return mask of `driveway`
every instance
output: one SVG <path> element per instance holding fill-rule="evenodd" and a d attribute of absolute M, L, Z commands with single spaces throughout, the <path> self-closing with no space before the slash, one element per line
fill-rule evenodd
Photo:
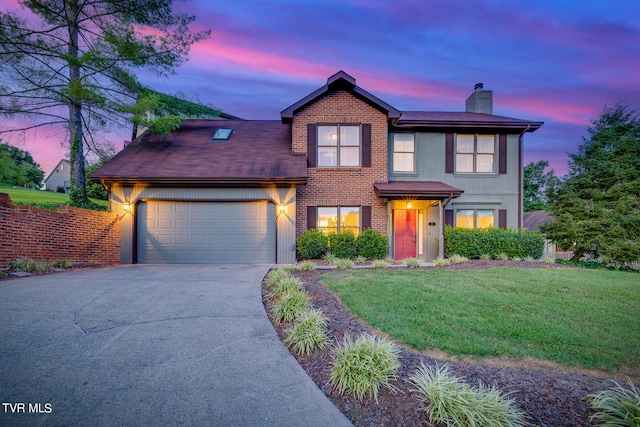
<path fill-rule="evenodd" d="M 95 425 L 318 426 L 347 426 L 351 424 L 321 392 L 280 342 L 266 315 L 260 293 L 260 283 L 269 266 L 209 265 L 171 266 L 133 265 L 79 270 L 0 282 L 0 425 Z"/>

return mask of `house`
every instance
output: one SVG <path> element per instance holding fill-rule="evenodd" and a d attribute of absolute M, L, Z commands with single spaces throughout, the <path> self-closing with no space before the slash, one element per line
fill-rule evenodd
<path fill-rule="evenodd" d="M 539 210 L 537 211 L 525 212 L 523 215 L 523 229 L 532 232 L 540 232 L 540 226 L 553 220 L 553 219 L 549 213 L 543 210 Z M 573 256 L 573 252 L 567 251 L 564 250 L 551 241 L 545 238 L 545 241 L 543 253 L 543 257 L 547 257 L 565 259 L 565 260 L 569 259 Z"/>
<path fill-rule="evenodd" d="M 71 168 L 69 160 L 62 159 L 45 179 L 43 185 L 44 189 L 56 192 L 60 192 L 69 193 L 70 185 Z"/>
<path fill-rule="evenodd" d="M 443 226 L 522 228 L 522 150 L 524 134 L 538 129 L 543 123 L 492 115 L 492 92 L 478 85 L 467 100 L 465 112 L 400 111 L 358 86 L 354 78 L 342 71 L 328 78 L 326 84 L 282 111 L 280 121 L 188 120 L 169 136 L 143 134 L 90 177 L 109 188 L 111 211 L 122 214 L 122 263 L 190 262 L 291 263 L 296 260 L 296 238 L 309 228 L 318 228 L 327 232 L 349 230 L 356 233 L 371 226 L 388 237 L 391 256 L 397 259 L 415 256 L 429 261 L 443 255 Z"/>

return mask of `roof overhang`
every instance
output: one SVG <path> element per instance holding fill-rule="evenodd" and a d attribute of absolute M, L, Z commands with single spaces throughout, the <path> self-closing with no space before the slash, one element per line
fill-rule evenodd
<path fill-rule="evenodd" d="M 89 179 L 94 182 L 105 184 L 109 184 L 116 183 L 124 185 L 146 184 L 160 186 L 195 186 L 238 187 L 273 185 L 305 185 L 307 182 L 307 176 L 295 177 L 273 177 L 261 178 L 257 177 L 241 178 L 204 178 L 182 177 L 103 177 L 91 175 Z"/>
<path fill-rule="evenodd" d="M 374 183 L 375 195 L 380 198 L 396 199 L 437 200 L 444 200 L 450 198 L 456 198 L 462 195 L 464 191 L 437 181 L 394 181 L 386 183 Z"/>

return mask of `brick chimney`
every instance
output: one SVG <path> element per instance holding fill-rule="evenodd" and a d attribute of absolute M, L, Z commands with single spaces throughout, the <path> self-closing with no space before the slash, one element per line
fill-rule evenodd
<path fill-rule="evenodd" d="M 467 98 L 466 103 L 466 112 L 482 113 L 489 114 L 493 114 L 493 92 L 490 90 L 483 90 L 483 83 L 477 83 L 474 87 L 474 92 Z"/>

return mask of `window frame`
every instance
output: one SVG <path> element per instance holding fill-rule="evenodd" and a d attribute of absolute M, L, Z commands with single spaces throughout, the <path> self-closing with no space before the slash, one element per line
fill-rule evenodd
<path fill-rule="evenodd" d="M 334 231 L 329 230 L 334 230 L 338 233 L 348 230 L 354 230 L 354 236 L 358 236 L 362 231 L 362 206 L 317 206 L 316 224 L 316 228 L 327 235 Z M 357 209 L 358 223 L 357 227 L 355 226 L 342 226 L 342 209 Z M 320 223 L 322 215 L 321 213 L 321 209 L 336 209 L 336 223 L 335 227 L 321 226 Z"/>
<path fill-rule="evenodd" d="M 484 175 L 494 175 L 498 174 L 498 134 L 468 133 L 457 133 L 455 136 L 455 143 L 454 150 L 455 162 L 454 173 L 467 175 L 471 174 Z M 492 152 L 488 153 L 478 151 L 479 147 L 479 137 L 492 137 Z M 468 137 L 473 135 L 473 150 L 468 152 L 460 151 L 460 144 L 459 143 L 460 137 Z M 459 156 L 472 156 L 472 171 L 464 171 L 460 170 L 460 165 Z M 491 156 L 491 171 L 478 171 L 479 159 L 481 158 L 488 157 Z"/>
<path fill-rule="evenodd" d="M 346 123 L 325 123 L 316 125 L 316 167 L 321 168 L 362 168 L 362 154 L 363 148 L 362 139 L 362 124 Z M 342 143 L 342 135 L 341 128 L 343 127 L 350 127 L 357 128 L 358 143 L 351 145 Z M 320 137 L 320 132 L 323 127 L 336 127 L 336 144 L 334 145 L 322 144 L 322 140 Z M 321 154 L 321 147 L 335 147 L 336 155 L 336 165 L 322 165 L 323 157 Z M 351 148 L 357 148 L 357 165 L 342 165 L 342 149 L 348 149 Z"/>
<path fill-rule="evenodd" d="M 403 132 L 393 133 L 393 138 L 391 142 L 392 146 L 391 167 L 393 173 L 404 174 L 416 174 L 416 140 L 415 133 Z M 399 134 L 404 136 L 409 135 L 413 137 L 413 151 L 396 151 L 396 138 Z M 411 170 L 396 170 L 396 154 L 404 154 L 402 155 L 411 154 L 412 158 Z"/>
<path fill-rule="evenodd" d="M 466 208 L 461 208 L 459 209 L 455 209 L 453 219 L 455 228 L 478 229 L 497 228 L 496 222 L 498 221 L 497 214 L 497 209 L 488 209 Z M 458 225 L 458 213 L 462 211 L 472 211 L 473 221 L 472 227 Z M 491 212 L 491 225 L 488 227 L 478 227 L 478 220 L 479 216 L 478 214 L 480 211 L 485 212 Z M 467 218 L 470 216 L 466 216 Z"/>

